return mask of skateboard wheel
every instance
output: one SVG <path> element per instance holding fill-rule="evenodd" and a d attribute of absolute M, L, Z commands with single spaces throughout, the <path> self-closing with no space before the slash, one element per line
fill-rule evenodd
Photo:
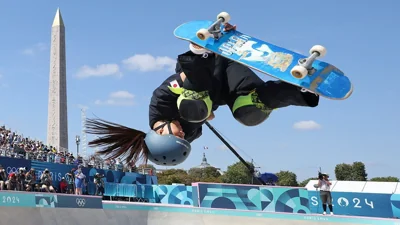
<path fill-rule="evenodd" d="M 221 18 L 223 19 L 223 24 L 228 23 L 230 20 L 230 15 L 226 12 L 222 12 L 218 14 L 217 19 L 217 20 Z"/>
<path fill-rule="evenodd" d="M 203 28 L 199 30 L 198 30 L 196 34 L 196 35 L 200 40 L 204 40 L 208 39 L 211 35 L 211 34 L 207 29 Z"/>
<path fill-rule="evenodd" d="M 307 76 L 308 72 L 308 71 L 305 67 L 297 65 L 296 66 L 292 68 L 291 73 L 292 76 L 297 79 L 302 79 Z"/>
<path fill-rule="evenodd" d="M 319 57 L 324 57 L 327 51 L 325 47 L 320 45 L 315 45 L 310 49 L 309 53 L 312 54 L 315 52 L 319 53 Z"/>

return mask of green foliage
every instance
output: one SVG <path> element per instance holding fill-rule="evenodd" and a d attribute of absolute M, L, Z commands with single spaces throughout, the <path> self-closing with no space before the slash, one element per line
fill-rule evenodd
<path fill-rule="evenodd" d="M 356 181 L 366 181 L 367 179 L 367 175 L 366 171 L 365 164 L 361 162 L 354 162 L 352 165 L 343 163 L 341 164 L 336 165 L 335 170 L 335 175 L 337 180 Z"/>
<path fill-rule="evenodd" d="M 248 169 L 242 162 L 237 162 L 227 167 L 226 172 L 222 175 L 215 167 L 197 168 L 192 168 L 187 172 L 182 169 L 169 169 L 157 174 L 159 184 L 164 184 L 181 183 L 186 185 L 190 185 L 194 182 L 227 183 L 238 184 L 250 184 L 257 183 Z M 357 181 L 366 181 L 368 176 L 364 162 L 355 162 L 351 164 L 342 163 L 336 165 L 335 172 L 336 180 Z M 315 177 L 309 178 L 303 181 L 299 184 L 297 181 L 297 176 L 294 172 L 282 170 L 276 174 L 279 178 L 277 185 L 282 186 L 290 186 L 295 187 L 297 186 L 304 187 L 308 184 L 310 180 L 316 180 L 319 178 Z M 391 182 L 400 182 L 400 178 L 388 176 L 389 177 L 377 177 L 370 179 L 370 181 Z M 139 165 L 137 169 L 146 168 L 154 168 L 154 165 Z M 254 165 L 247 161 L 249 165 L 254 166 Z"/>
<path fill-rule="evenodd" d="M 219 171 L 216 168 L 212 167 L 208 167 L 204 168 L 191 168 L 188 172 L 188 174 L 192 182 L 205 182 L 220 183 L 221 181 L 220 176 L 221 178 L 221 175 Z"/>
<path fill-rule="evenodd" d="M 173 183 L 181 183 L 187 185 L 191 185 L 191 181 L 186 171 L 181 169 L 170 169 L 157 174 L 159 184 L 171 185 Z"/>
<path fill-rule="evenodd" d="M 366 168 L 364 163 L 360 162 L 354 162 L 352 166 L 353 180 L 358 181 L 367 181 L 367 177 L 368 175 L 366 172 Z"/>
<path fill-rule="evenodd" d="M 299 185 L 297 181 L 297 178 L 296 174 L 290 171 L 281 171 L 277 173 L 276 173 L 278 180 L 277 185 L 282 186 L 289 186 L 296 187 Z"/>
<path fill-rule="evenodd" d="M 308 184 L 310 180 L 318 180 L 318 177 L 312 177 L 314 178 L 309 178 L 303 181 L 299 184 L 300 187 L 304 187 Z"/>
<path fill-rule="evenodd" d="M 224 183 L 243 184 L 252 184 L 253 179 L 252 175 L 244 164 L 240 162 L 238 162 L 228 166 L 227 170 L 223 176 L 222 177 L 222 182 Z M 253 165 L 249 162 L 246 162 L 250 165 Z"/>
<path fill-rule="evenodd" d="M 138 166 L 137 167 L 139 170 L 144 169 L 151 169 L 155 170 L 155 167 L 151 164 L 141 164 Z"/>
<path fill-rule="evenodd" d="M 399 178 L 390 176 L 386 177 L 379 177 L 371 178 L 370 181 L 381 182 L 400 182 Z"/>

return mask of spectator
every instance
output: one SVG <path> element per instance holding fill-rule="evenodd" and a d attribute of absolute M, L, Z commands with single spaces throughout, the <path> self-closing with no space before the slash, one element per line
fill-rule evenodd
<path fill-rule="evenodd" d="M 5 171 L 3 167 L 2 166 L 1 164 L 0 166 L 0 190 L 4 190 L 5 185 L 7 180 L 7 176 Z"/>
<path fill-rule="evenodd" d="M 75 176 L 75 169 L 73 169 L 68 173 L 66 174 L 68 175 L 66 175 L 68 179 L 67 178 L 68 182 L 68 193 L 71 194 L 75 194 L 75 187 L 74 182 L 75 178 L 74 174 Z"/>
<path fill-rule="evenodd" d="M 52 185 L 52 180 L 51 176 L 50 171 L 46 168 L 42 174 L 40 180 L 41 178 L 42 188 L 42 189 L 46 190 L 48 192 L 55 192 L 54 187 Z"/>
<path fill-rule="evenodd" d="M 23 191 L 25 190 L 24 186 L 25 188 L 25 176 L 26 168 L 24 167 L 22 167 L 18 169 L 18 174 L 17 172 L 16 177 L 18 184 L 19 190 L 17 191 Z"/>
<path fill-rule="evenodd" d="M 75 171 L 75 188 L 76 186 L 75 194 L 78 195 L 82 195 L 82 189 L 84 185 L 84 182 L 85 176 L 82 171 L 81 169 L 82 167 L 80 164 L 78 167 L 78 170 Z"/>
<path fill-rule="evenodd" d="M 36 181 L 36 177 L 35 170 L 36 169 L 32 168 L 25 174 L 26 187 L 26 191 L 34 191 L 35 189 Z"/>
<path fill-rule="evenodd" d="M 7 183 L 6 181 L 7 185 L 7 190 L 20 190 L 19 183 L 17 182 L 17 178 L 16 173 L 12 172 L 10 173 L 9 174 Z"/>
<path fill-rule="evenodd" d="M 332 198 L 330 190 L 331 183 L 328 178 L 329 178 L 329 175 L 325 173 L 320 173 L 319 176 L 318 186 L 320 189 L 320 195 L 322 203 L 323 211 L 323 215 L 326 215 L 326 206 L 328 205 L 330 212 L 331 215 L 333 215 Z"/>
<path fill-rule="evenodd" d="M 100 175 L 99 173 L 96 173 L 94 177 L 94 182 L 96 185 L 96 190 L 95 195 L 99 195 L 99 193 L 102 197 L 104 194 L 104 180 L 103 182 L 104 175 Z"/>
<path fill-rule="evenodd" d="M 67 193 L 68 184 L 66 180 L 65 181 L 65 177 L 62 177 L 62 178 L 59 185 L 60 185 L 60 193 Z"/>

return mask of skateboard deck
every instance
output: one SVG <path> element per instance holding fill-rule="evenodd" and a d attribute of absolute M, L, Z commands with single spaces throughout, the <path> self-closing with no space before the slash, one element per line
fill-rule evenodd
<path fill-rule="evenodd" d="M 331 64 L 315 59 L 325 54 L 323 45 L 310 50 L 310 55 L 306 56 L 285 48 L 270 43 L 241 32 L 236 29 L 234 30 L 224 31 L 224 23 L 216 24 L 215 26 L 216 21 L 206 20 L 197 20 L 188 22 L 180 25 L 174 30 L 174 34 L 177 38 L 191 42 L 208 50 L 222 56 L 235 61 L 255 70 L 275 78 L 306 89 L 330 99 L 343 100 L 347 98 L 352 94 L 353 86 L 349 79 L 344 73 Z M 220 36 L 215 37 L 211 31 L 211 27 L 220 27 Z M 304 63 L 307 58 L 309 59 L 305 68 Z M 316 49 L 321 51 L 313 55 Z M 300 66 L 299 62 L 304 62 Z"/>

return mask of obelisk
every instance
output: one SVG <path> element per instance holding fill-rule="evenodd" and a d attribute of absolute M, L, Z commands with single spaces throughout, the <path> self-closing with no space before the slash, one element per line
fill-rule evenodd
<path fill-rule="evenodd" d="M 59 9 L 58 8 L 52 25 L 51 39 L 50 62 L 49 96 L 48 103 L 48 113 L 47 136 L 47 145 L 55 147 L 59 151 L 68 151 L 68 126 L 67 103 L 66 66 L 65 36 L 65 26 Z"/>

